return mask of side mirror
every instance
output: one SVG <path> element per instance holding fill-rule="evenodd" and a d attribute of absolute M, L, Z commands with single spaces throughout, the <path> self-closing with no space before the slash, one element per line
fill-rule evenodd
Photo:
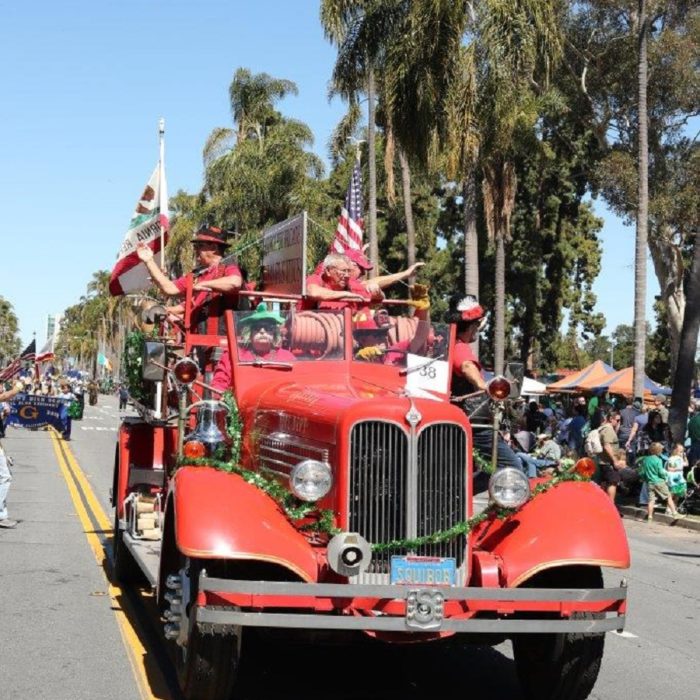
<path fill-rule="evenodd" d="M 507 362 L 505 368 L 505 377 L 511 382 L 511 391 L 509 397 L 511 399 L 515 399 L 520 397 L 522 389 L 524 377 L 524 365 L 520 362 Z"/>
<path fill-rule="evenodd" d="M 143 361 L 142 366 L 142 379 L 145 381 L 159 382 L 165 380 L 166 370 L 164 369 L 166 362 L 166 348 L 165 343 L 153 341 L 146 341 L 144 345 Z M 163 367 L 159 366 L 153 363 L 156 362 Z"/>

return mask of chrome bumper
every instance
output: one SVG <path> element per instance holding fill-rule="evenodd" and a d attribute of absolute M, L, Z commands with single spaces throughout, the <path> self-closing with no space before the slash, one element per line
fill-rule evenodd
<path fill-rule="evenodd" d="M 213 633 L 230 626 L 421 633 L 428 632 L 517 634 L 528 633 L 599 633 L 624 629 L 627 587 L 623 581 L 619 587 L 599 589 L 512 589 L 461 587 L 445 588 L 390 585 L 321 584 L 249 581 L 209 578 L 203 571 L 200 577 L 196 621 L 203 631 Z M 389 601 L 399 608 L 397 612 L 385 613 Z M 226 598 L 228 604 L 214 603 L 212 598 Z M 581 613 L 593 613 L 593 617 L 576 617 Z M 450 611 L 457 605 L 461 608 L 457 614 Z M 284 612 L 275 612 L 273 608 L 284 608 Z M 300 612 L 288 612 L 296 607 Z"/>

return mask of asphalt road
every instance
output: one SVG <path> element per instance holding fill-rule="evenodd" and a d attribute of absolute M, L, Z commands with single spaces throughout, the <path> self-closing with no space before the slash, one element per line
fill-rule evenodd
<path fill-rule="evenodd" d="M 69 450 L 48 432 L 9 429 L 4 448 L 15 458 L 14 480 L 8 501 L 11 517 L 22 520 L 16 530 L 0 530 L 0 697 L 4 700 L 95 700 L 153 698 L 179 700 L 171 653 L 162 641 L 152 599 L 146 592 L 122 591 L 108 583 L 111 509 L 109 504 L 115 437 L 119 419 L 116 398 L 100 396 L 97 407 L 86 407 L 84 420 L 75 422 Z M 591 698 L 602 700 L 656 700 L 661 697 L 689 700 L 700 694 L 695 686 L 700 662 L 700 533 L 660 524 L 649 525 L 625 519 L 634 559 L 631 571 L 606 573 L 607 582 L 613 586 L 624 576 L 629 584 L 629 614 L 625 633 L 608 635 L 602 670 Z M 520 697 L 512 661 L 511 645 L 507 642 L 496 647 L 408 648 L 362 647 L 358 648 L 300 647 L 254 643 L 248 646 L 244 696 L 252 700 L 305 700 L 424 699 L 444 696 L 514 700 Z M 81 487 L 80 474 L 84 474 L 90 488 Z M 97 503 L 90 503 L 88 492 L 93 491 Z M 101 518 L 89 514 L 101 510 Z"/>

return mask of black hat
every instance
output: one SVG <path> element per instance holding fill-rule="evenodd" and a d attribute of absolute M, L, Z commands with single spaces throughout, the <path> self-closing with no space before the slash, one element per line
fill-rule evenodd
<path fill-rule="evenodd" d="M 196 232 L 191 241 L 193 243 L 205 242 L 214 243 L 222 246 L 226 246 L 227 242 L 224 236 L 224 231 L 220 228 L 207 225 L 203 226 Z"/>

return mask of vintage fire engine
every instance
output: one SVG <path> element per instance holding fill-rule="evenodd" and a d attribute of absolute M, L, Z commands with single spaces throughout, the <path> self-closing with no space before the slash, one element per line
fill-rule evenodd
<path fill-rule="evenodd" d="M 628 543 L 617 511 L 600 487 L 587 481 L 563 480 L 549 488 L 513 469 L 497 470 L 489 480 L 490 506 L 481 515 L 473 508 L 471 422 L 449 399 L 450 357 L 455 338 L 449 327 L 433 322 L 421 338 L 416 320 L 391 315 L 386 351 L 378 363 L 358 360 L 358 322 L 349 311 L 296 311 L 281 292 L 268 292 L 268 310 L 226 312 L 226 335 L 198 335 L 188 330 L 191 284 L 186 298 L 185 333 L 176 343 L 157 338 L 146 343 L 143 372 L 155 403 L 139 405 L 141 417 L 123 419 L 116 449 L 113 498 L 115 508 L 114 571 L 124 585 L 143 575 L 154 588 L 163 617 L 165 637 L 176 645 L 183 692 L 187 698 L 228 698 L 235 692 L 241 649 L 252 630 L 311 636 L 321 630 L 340 639 L 366 635 L 387 643 L 447 643 L 450 637 L 490 645 L 511 637 L 517 670 L 526 698 L 587 698 L 598 675 L 606 631 L 622 629 L 625 620 L 626 585 L 604 587 L 602 569 L 629 567 Z M 230 384 L 240 420 L 238 463 L 233 471 L 220 468 L 226 461 L 225 405 L 214 399 L 202 399 L 202 377 L 191 358 L 199 348 L 222 348 L 230 355 Z M 266 270 L 281 270 L 288 277 L 289 265 L 273 263 L 298 258 L 303 279 L 305 218 L 300 217 L 269 232 Z M 250 352 L 254 315 L 270 322 L 267 331 L 285 351 L 267 359 Z M 497 405 L 512 388 L 499 377 L 488 386 Z M 280 490 L 305 507 L 297 511 L 282 506 Z M 264 289 L 275 289 L 275 280 L 268 279 Z"/>

